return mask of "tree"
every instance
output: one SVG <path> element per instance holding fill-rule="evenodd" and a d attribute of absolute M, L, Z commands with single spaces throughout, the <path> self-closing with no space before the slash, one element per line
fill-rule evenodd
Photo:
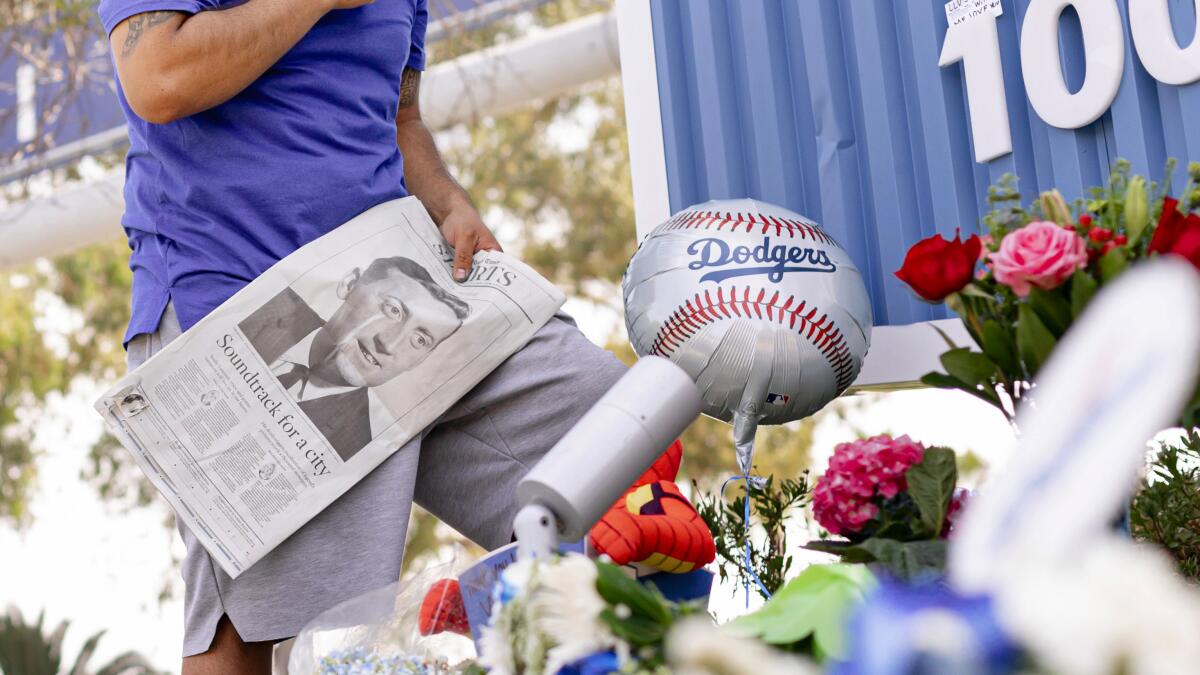
<path fill-rule="evenodd" d="M 64 666 L 62 660 L 63 640 L 69 624 L 65 619 L 49 634 L 44 633 L 44 612 L 38 616 L 36 623 L 27 623 L 19 610 L 10 606 L 7 615 L 0 618 L 0 672 L 12 675 L 142 675 L 152 675 L 156 672 L 142 656 L 132 651 L 119 655 L 108 663 L 94 670 L 88 665 L 104 632 L 98 632 L 87 639 L 69 668 Z"/>
<path fill-rule="evenodd" d="M 19 64 L 25 67 L 37 84 L 35 100 L 36 112 L 32 138 L 0 156 L 0 167 L 24 159 L 36 159 L 45 151 L 58 145 L 60 136 L 68 134 L 79 138 L 106 128 L 91 128 L 91 99 L 114 91 L 111 62 L 107 53 L 107 40 L 96 12 L 97 0 L 0 0 L 0 64 Z M 0 130 L 15 125 L 20 112 L 17 106 L 0 107 Z M 0 95 L 16 95 L 13 82 L 0 82 Z"/>
<path fill-rule="evenodd" d="M 112 242 L 0 275 L 0 369 L 0 518 L 19 526 L 28 525 L 27 501 L 36 477 L 36 454 L 33 432 L 40 415 L 40 407 L 50 392 L 66 392 L 78 378 L 109 382 L 124 371 L 121 338 L 128 315 L 130 273 L 126 265 L 128 247 L 122 242 Z M 128 477 L 132 464 L 97 457 L 96 477 Z M 105 491 L 115 496 L 129 494 L 128 484 L 121 490 L 117 482 L 109 481 Z"/>

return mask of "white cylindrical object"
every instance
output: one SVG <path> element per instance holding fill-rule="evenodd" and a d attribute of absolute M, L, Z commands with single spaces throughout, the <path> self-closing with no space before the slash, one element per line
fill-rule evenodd
<path fill-rule="evenodd" d="M 646 356 L 638 361 L 552 449 L 517 486 L 519 504 L 540 503 L 552 510 L 558 521 L 562 541 L 580 540 L 622 494 L 634 483 L 700 413 L 702 400 L 695 384 L 683 370 L 666 359 Z"/>
<path fill-rule="evenodd" d="M 620 74 L 615 17 L 610 11 L 595 14 L 547 29 L 523 39 L 465 55 L 452 61 L 431 67 L 422 78 L 420 103 L 423 120 L 430 128 L 440 129 L 511 111 L 539 99 L 548 99 L 576 89 L 583 84 Z"/>
<path fill-rule="evenodd" d="M 40 257 L 52 257 L 89 244 L 112 240 L 121 235 L 120 220 L 124 205 L 122 194 L 124 170 L 117 170 L 100 179 L 71 188 L 55 195 L 17 204 L 0 211 L 0 270 L 31 262 Z"/>

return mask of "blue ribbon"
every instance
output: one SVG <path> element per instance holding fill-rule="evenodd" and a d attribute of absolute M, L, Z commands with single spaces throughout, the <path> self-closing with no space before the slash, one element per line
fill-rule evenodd
<path fill-rule="evenodd" d="M 751 487 L 756 482 L 762 483 L 761 478 L 743 474 L 730 477 L 723 483 L 720 493 L 722 499 L 726 488 L 730 483 L 739 480 L 744 481 L 746 490 L 743 515 L 744 531 L 744 545 L 742 569 L 748 579 L 744 585 L 745 606 L 749 609 L 750 579 L 755 583 L 767 600 L 771 599 L 772 595 L 755 572 L 751 564 L 751 547 L 750 543 Z"/>

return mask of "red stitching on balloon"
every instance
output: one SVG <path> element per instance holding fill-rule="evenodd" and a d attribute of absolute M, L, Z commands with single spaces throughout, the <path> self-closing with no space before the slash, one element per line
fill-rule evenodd
<path fill-rule="evenodd" d="M 728 212 L 706 211 L 685 211 L 677 214 L 659 227 L 664 231 L 671 231 L 683 229 L 714 229 L 722 232 L 727 225 L 731 232 L 736 232 L 743 224 L 747 233 L 752 232 L 757 226 L 761 226 L 761 234 L 769 234 L 772 227 L 778 237 L 786 229 L 790 236 L 798 236 L 803 239 L 811 239 L 831 245 L 837 245 L 836 241 L 821 229 L 803 221 L 764 214 L 759 215 Z"/>
<path fill-rule="evenodd" d="M 760 289 L 756 297 L 751 298 L 751 287 L 746 286 L 739 296 L 738 286 L 717 289 L 715 300 L 708 289 L 688 299 L 671 314 L 660 329 L 651 346 L 650 353 L 668 358 L 685 342 L 705 326 L 727 318 L 759 318 L 787 326 L 815 346 L 825 358 L 835 373 L 838 392 L 842 391 L 852 383 L 855 366 L 848 344 L 840 330 L 829 316 L 823 313 L 818 317 L 819 309 L 791 295 L 782 300 L 779 290 L 767 299 L 765 289 Z"/>

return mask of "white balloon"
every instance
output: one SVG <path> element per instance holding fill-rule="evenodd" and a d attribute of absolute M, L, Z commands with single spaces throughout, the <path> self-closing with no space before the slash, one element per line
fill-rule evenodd
<path fill-rule="evenodd" d="M 752 440 L 757 423 L 780 424 L 812 415 L 844 391 L 856 379 L 869 346 L 872 321 L 870 301 L 862 277 L 849 256 L 817 224 L 787 209 L 753 200 L 711 201 L 682 211 L 650 232 L 634 256 L 623 281 L 627 328 L 638 355 L 654 354 L 674 361 L 698 383 L 707 415 L 728 422 L 739 416 Z"/>

